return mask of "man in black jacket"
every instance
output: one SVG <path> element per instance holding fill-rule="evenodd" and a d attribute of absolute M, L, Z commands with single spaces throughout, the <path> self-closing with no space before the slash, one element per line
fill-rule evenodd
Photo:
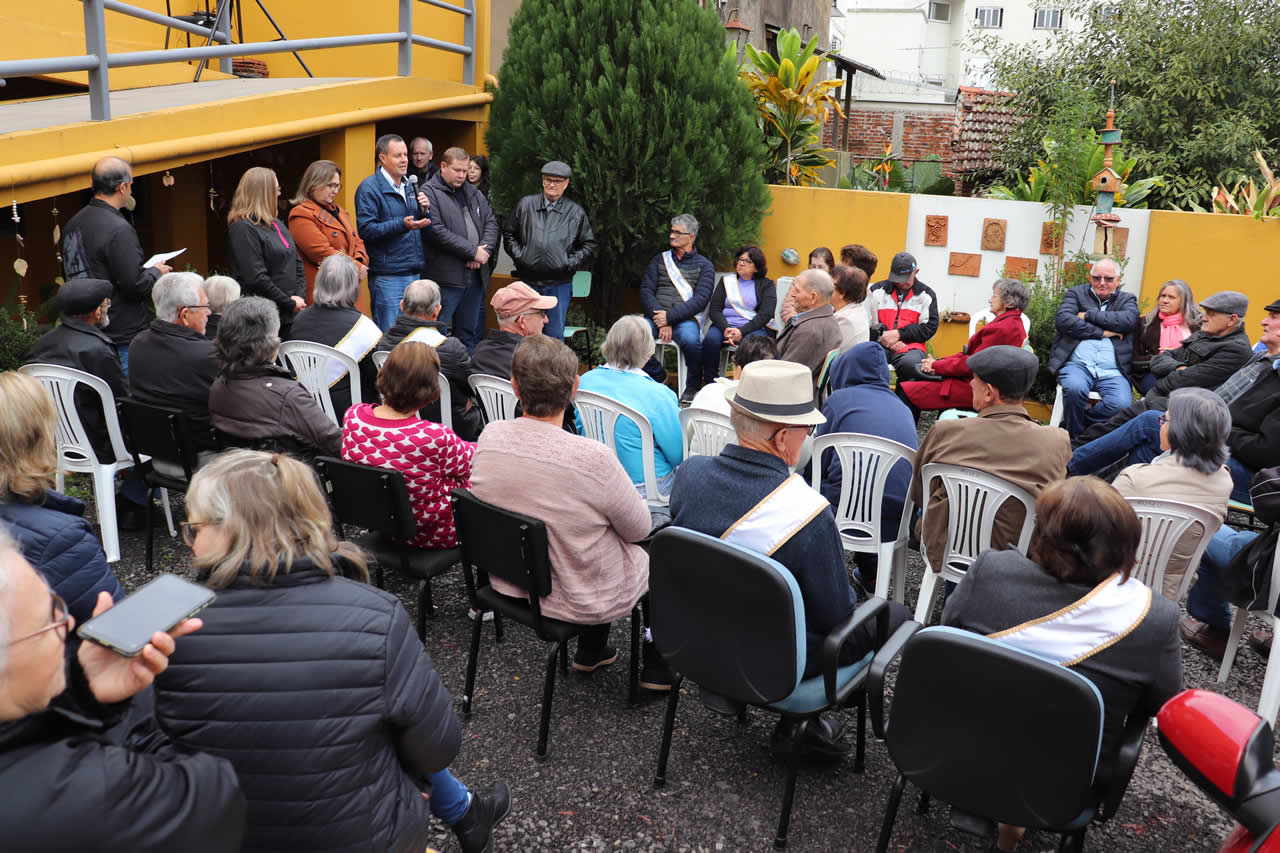
<path fill-rule="evenodd" d="M 454 146 L 444 152 L 439 173 L 427 181 L 424 189 L 431 213 L 431 222 L 424 233 L 425 242 L 434 248 L 427 262 L 424 276 L 437 282 L 442 290 L 442 309 L 439 320 L 451 329 L 471 353 L 479 340 L 484 330 L 484 301 L 489 279 L 488 261 L 497 244 L 499 233 L 497 221 L 484 195 L 466 179 L 470 157 L 464 149 Z"/>
<path fill-rule="evenodd" d="M 76 850 L 185 851 L 189 853 L 232 853 L 241 849 L 246 807 L 232 764 L 222 759 L 178 749 L 155 725 L 151 712 L 143 714 L 154 676 L 165 669 L 176 639 L 201 627 L 200 619 L 187 620 L 167 633 L 156 632 L 138 657 L 127 658 L 74 636 L 75 621 L 5 534 L 0 534 L 0 587 L 7 590 L 0 602 L 0 635 L 7 637 L 0 654 L 5 676 L 0 682 L 0 832 L 6 850 Z M 112 606 L 109 593 L 99 593 L 95 614 Z M 136 695 L 144 707 L 134 708 Z"/>
<path fill-rule="evenodd" d="M 433 145 L 431 141 L 423 137 L 414 137 L 409 144 L 410 165 L 408 175 L 417 176 L 419 186 L 425 185 L 426 181 L 438 173 L 440 168 L 433 162 Z"/>
<path fill-rule="evenodd" d="M 540 295 L 522 282 L 515 282 L 496 291 L 491 301 L 499 324 L 499 329 L 491 329 L 484 340 L 476 348 L 472 358 L 472 369 L 476 373 L 511 379 L 511 366 L 515 350 L 524 337 L 541 333 L 548 322 L 548 313 L 556 307 L 554 297 Z"/>
<path fill-rule="evenodd" d="M 596 243 L 586 212 L 574 201 L 564 198 L 573 171 L 567 163 L 552 160 L 544 165 L 541 173 L 543 192 L 522 197 L 504 224 L 504 241 L 507 252 L 515 261 L 515 276 L 541 294 L 557 297 L 557 307 L 549 312 L 545 334 L 556 339 L 562 338 L 569 304 L 572 294 L 572 280 L 574 272 L 588 267 L 594 255 Z"/>
<path fill-rule="evenodd" d="M 131 200 L 133 178 L 130 165 L 117 157 L 106 157 L 96 163 L 92 172 L 93 199 L 70 219 L 63 230 L 61 249 L 64 276 L 67 281 L 84 277 L 109 280 L 112 284 L 112 326 L 109 337 L 119 350 L 122 369 L 127 375 L 129 367 L 129 346 L 132 340 L 148 323 L 147 303 L 152 286 L 160 276 L 171 271 L 171 267 L 163 263 L 144 268 L 142 264 L 146 258 L 135 230 L 120 211 Z"/>
<path fill-rule="evenodd" d="M 376 349 L 380 351 L 389 351 L 405 339 L 420 341 L 435 349 L 439 359 L 441 373 L 448 379 L 451 397 L 453 431 L 468 441 L 475 441 L 478 437 L 482 424 L 479 408 L 472 399 L 469 378 L 474 372 L 471 358 L 458 338 L 445 335 L 445 326 L 437 320 L 441 310 L 440 288 L 434 281 L 418 280 L 408 286 L 400 303 L 400 313 L 395 323 L 382 337 Z M 424 418 L 440 422 L 440 404 L 438 400 L 428 405 L 421 413 Z"/>

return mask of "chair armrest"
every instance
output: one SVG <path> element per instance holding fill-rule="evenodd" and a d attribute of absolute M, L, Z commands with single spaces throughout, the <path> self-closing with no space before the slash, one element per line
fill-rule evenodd
<path fill-rule="evenodd" d="M 870 664 L 866 690 L 868 696 L 870 716 L 875 737 L 879 740 L 883 740 L 885 736 L 884 715 L 884 677 L 889 667 L 901 653 L 907 641 L 924 626 L 920 623 L 909 619 L 901 625 L 887 641 L 883 644 Z"/>
<path fill-rule="evenodd" d="M 887 603 L 885 599 L 873 597 L 856 606 L 854 613 L 830 632 L 824 640 L 823 649 L 823 678 L 828 703 L 833 706 L 838 704 L 837 687 L 837 675 L 841 649 L 851 634 L 858 628 L 874 617 L 877 618 L 876 647 L 882 645 L 887 630 L 888 618 Z"/>
<path fill-rule="evenodd" d="M 1126 720 L 1116 757 L 1108 790 L 1101 792 L 1105 795 L 1098 818 L 1106 821 L 1116 812 L 1126 791 L 1137 764 L 1151 717 L 1147 714 L 1133 712 Z"/>

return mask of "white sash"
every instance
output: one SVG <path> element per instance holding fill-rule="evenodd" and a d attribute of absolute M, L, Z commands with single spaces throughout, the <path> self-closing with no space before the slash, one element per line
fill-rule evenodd
<path fill-rule="evenodd" d="M 731 543 L 768 556 L 772 554 L 829 505 L 827 499 L 810 487 L 799 474 L 793 474 L 731 526 L 720 538 Z"/>
<path fill-rule="evenodd" d="M 694 296 L 694 291 L 685 278 L 677 264 L 672 252 L 669 250 L 662 253 L 663 261 L 670 281 L 681 296 L 683 301 L 687 302 Z M 705 310 L 695 316 L 701 332 L 705 333 L 707 326 L 708 318 Z"/>
<path fill-rule="evenodd" d="M 1122 584 L 1117 573 L 1101 583 L 1081 599 L 1056 612 L 988 636 L 1020 649 L 1066 666 L 1072 666 L 1102 651 L 1132 632 L 1148 613 L 1152 599 L 1152 590 L 1135 578 Z"/>
<path fill-rule="evenodd" d="M 382 332 L 372 319 L 362 313 L 357 321 L 344 337 L 335 344 L 334 348 L 351 357 L 358 363 L 377 345 L 382 336 Z M 329 365 L 327 378 L 330 388 L 346 374 L 346 368 L 334 359 Z"/>
<path fill-rule="evenodd" d="M 731 273 L 724 277 L 723 282 L 727 302 L 737 314 L 749 322 L 755 317 L 756 312 L 752 309 L 746 307 L 742 294 L 737 276 Z"/>
<path fill-rule="evenodd" d="M 401 342 L 408 341 L 413 341 L 422 343 L 434 348 L 438 348 L 447 338 L 437 330 L 431 327 L 419 327 L 403 338 Z"/>

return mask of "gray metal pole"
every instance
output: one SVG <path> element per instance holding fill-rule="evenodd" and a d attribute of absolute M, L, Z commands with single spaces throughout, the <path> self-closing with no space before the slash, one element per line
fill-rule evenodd
<path fill-rule="evenodd" d="M 86 52 L 89 56 L 96 57 L 97 65 L 88 71 L 91 121 L 106 121 L 111 119 L 110 104 L 110 93 L 108 73 L 108 56 L 106 43 L 103 0 L 83 0 L 83 12 Z"/>
<path fill-rule="evenodd" d="M 474 0 L 466 0 L 466 6 L 469 13 L 464 19 L 464 33 L 463 42 L 465 46 L 469 48 L 470 52 L 464 55 L 463 66 L 463 82 L 468 85 L 474 85 L 476 77 L 475 60 L 476 30 L 476 23 L 475 4 Z"/>
<path fill-rule="evenodd" d="M 228 7 L 225 14 L 220 17 L 220 27 L 218 32 L 221 36 L 220 40 L 225 44 L 231 44 L 231 5 L 234 0 L 221 0 Z M 233 59 L 230 55 L 219 59 L 219 71 L 229 75 L 233 73 Z M 240 36 L 243 42 L 244 35 L 242 32 Z"/>
<path fill-rule="evenodd" d="M 106 10 L 115 12 L 155 23 L 173 29 L 203 37 L 208 37 L 210 31 L 203 27 L 178 20 L 169 16 L 144 9 L 115 0 L 104 0 L 103 5 Z M 225 37 L 220 33 L 215 33 L 215 40 L 225 42 Z"/>
<path fill-rule="evenodd" d="M 414 0 L 399 0 L 399 25 L 403 38 L 398 47 L 398 76 L 410 76 L 412 72 L 413 24 L 413 10 Z"/>
<path fill-rule="evenodd" d="M 459 45 L 424 36 L 414 35 L 413 40 L 414 45 L 430 47 L 458 54 L 465 56 L 473 53 L 472 48 L 465 45 Z"/>
<path fill-rule="evenodd" d="M 111 54 L 109 58 L 110 67 L 128 67 L 211 58 L 290 52 L 295 51 L 381 44 L 399 44 L 403 34 L 394 32 L 283 41 L 243 43 L 202 47 L 178 48 L 118 53 Z M 447 45 L 458 53 L 467 48 L 454 45 Z"/>

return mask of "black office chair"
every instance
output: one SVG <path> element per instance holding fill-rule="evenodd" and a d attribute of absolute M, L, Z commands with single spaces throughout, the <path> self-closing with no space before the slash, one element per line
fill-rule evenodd
<path fill-rule="evenodd" d="M 875 618 L 880 640 L 887 636 L 888 614 L 885 599 L 873 598 L 857 607 L 853 616 L 831 632 L 824 642 L 822 675 L 805 679 L 806 641 L 804 604 L 792 573 L 772 558 L 710 536 L 671 526 L 654 536 L 650 553 L 650 617 L 654 643 L 675 675 L 667 705 L 655 784 L 664 785 L 681 683 L 687 677 L 711 692 L 746 705 L 755 705 L 801 722 L 795 738 L 825 710 L 856 704 L 858 711 L 854 772 L 863 770 L 865 751 L 865 683 L 872 653 L 851 664 L 839 665 L 840 649 L 855 629 Z M 774 846 L 781 850 L 786 844 L 798 770 L 797 750 L 792 750 Z"/>
<path fill-rule="evenodd" d="M 543 617 L 539 600 L 551 594 L 552 586 L 546 527 L 543 521 L 498 507 L 477 498 L 467 489 L 455 489 L 452 494 L 455 520 L 462 551 L 464 575 L 472 605 L 478 611 L 493 610 L 496 641 L 502 640 L 501 618 L 507 617 L 532 629 L 539 638 L 550 644 L 547 657 L 537 755 L 541 758 L 546 756 L 557 658 L 563 671 L 568 671 L 567 642 L 591 626 Z M 641 612 L 638 602 L 631 612 L 631 643 L 628 702 L 634 705 L 638 700 Z M 471 713 L 483 620 L 477 617 L 473 627 L 463 698 L 463 712 Z M 498 594 L 487 581 L 490 574 L 529 592 L 526 600 Z"/>
<path fill-rule="evenodd" d="M 1109 780 L 1096 778 L 1104 718 L 1103 700 L 1095 685 L 1080 673 L 995 640 L 955 628 L 908 622 L 898 630 L 873 661 L 868 685 L 874 734 L 883 739 L 900 774 L 891 790 L 876 851 L 886 852 L 900 800 L 908 780 L 922 790 L 919 811 L 927 811 L 930 796 L 950 804 L 956 828 L 985 835 L 994 833 L 996 822 L 1062 834 L 1059 851 L 1082 851 L 1088 824 L 1109 819 L 1119 806 L 1136 764 L 1149 716 L 1133 715 L 1127 721 Z M 893 692 L 892 715 L 884 720 L 883 681 L 886 668 L 900 654 L 901 660 Z"/>
<path fill-rule="evenodd" d="M 460 549 L 427 549 L 406 545 L 417 533 L 417 525 L 402 472 L 321 456 L 316 459 L 315 467 L 329 499 L 337 530 L 343 536 L 343 525 L 350 525 L 371 531 L 355 540 L 356 544 L 373 555 L 376 561 L 375 583 L 381 588 L 384 582 L 383 567 L 397 568 L 404 576 L 422 581 L 419 589 L 417 627 L 420 638 L 425 639 L 426 616 L 434 611 L 431 587 L 431 579 L 449 570 L 461 560 Z"/>
<path fill-rule="evenodd" d="M 135 470 L 141 473 L 148 490 L 145 507 L 146 551 L 145 564 L 148 572 L 152 570 L 154 541 L 152 518 L 154 500 L 152 490 L 160 488 L 185 494 L 198 463 L 196 443 L 188 414 L 178 409 L 153 405 L 127 398 L 116 401 L 119 420 L 126 445 L 133 457 Z M 150 457 L 145 463 L 142 457 Z"/>

